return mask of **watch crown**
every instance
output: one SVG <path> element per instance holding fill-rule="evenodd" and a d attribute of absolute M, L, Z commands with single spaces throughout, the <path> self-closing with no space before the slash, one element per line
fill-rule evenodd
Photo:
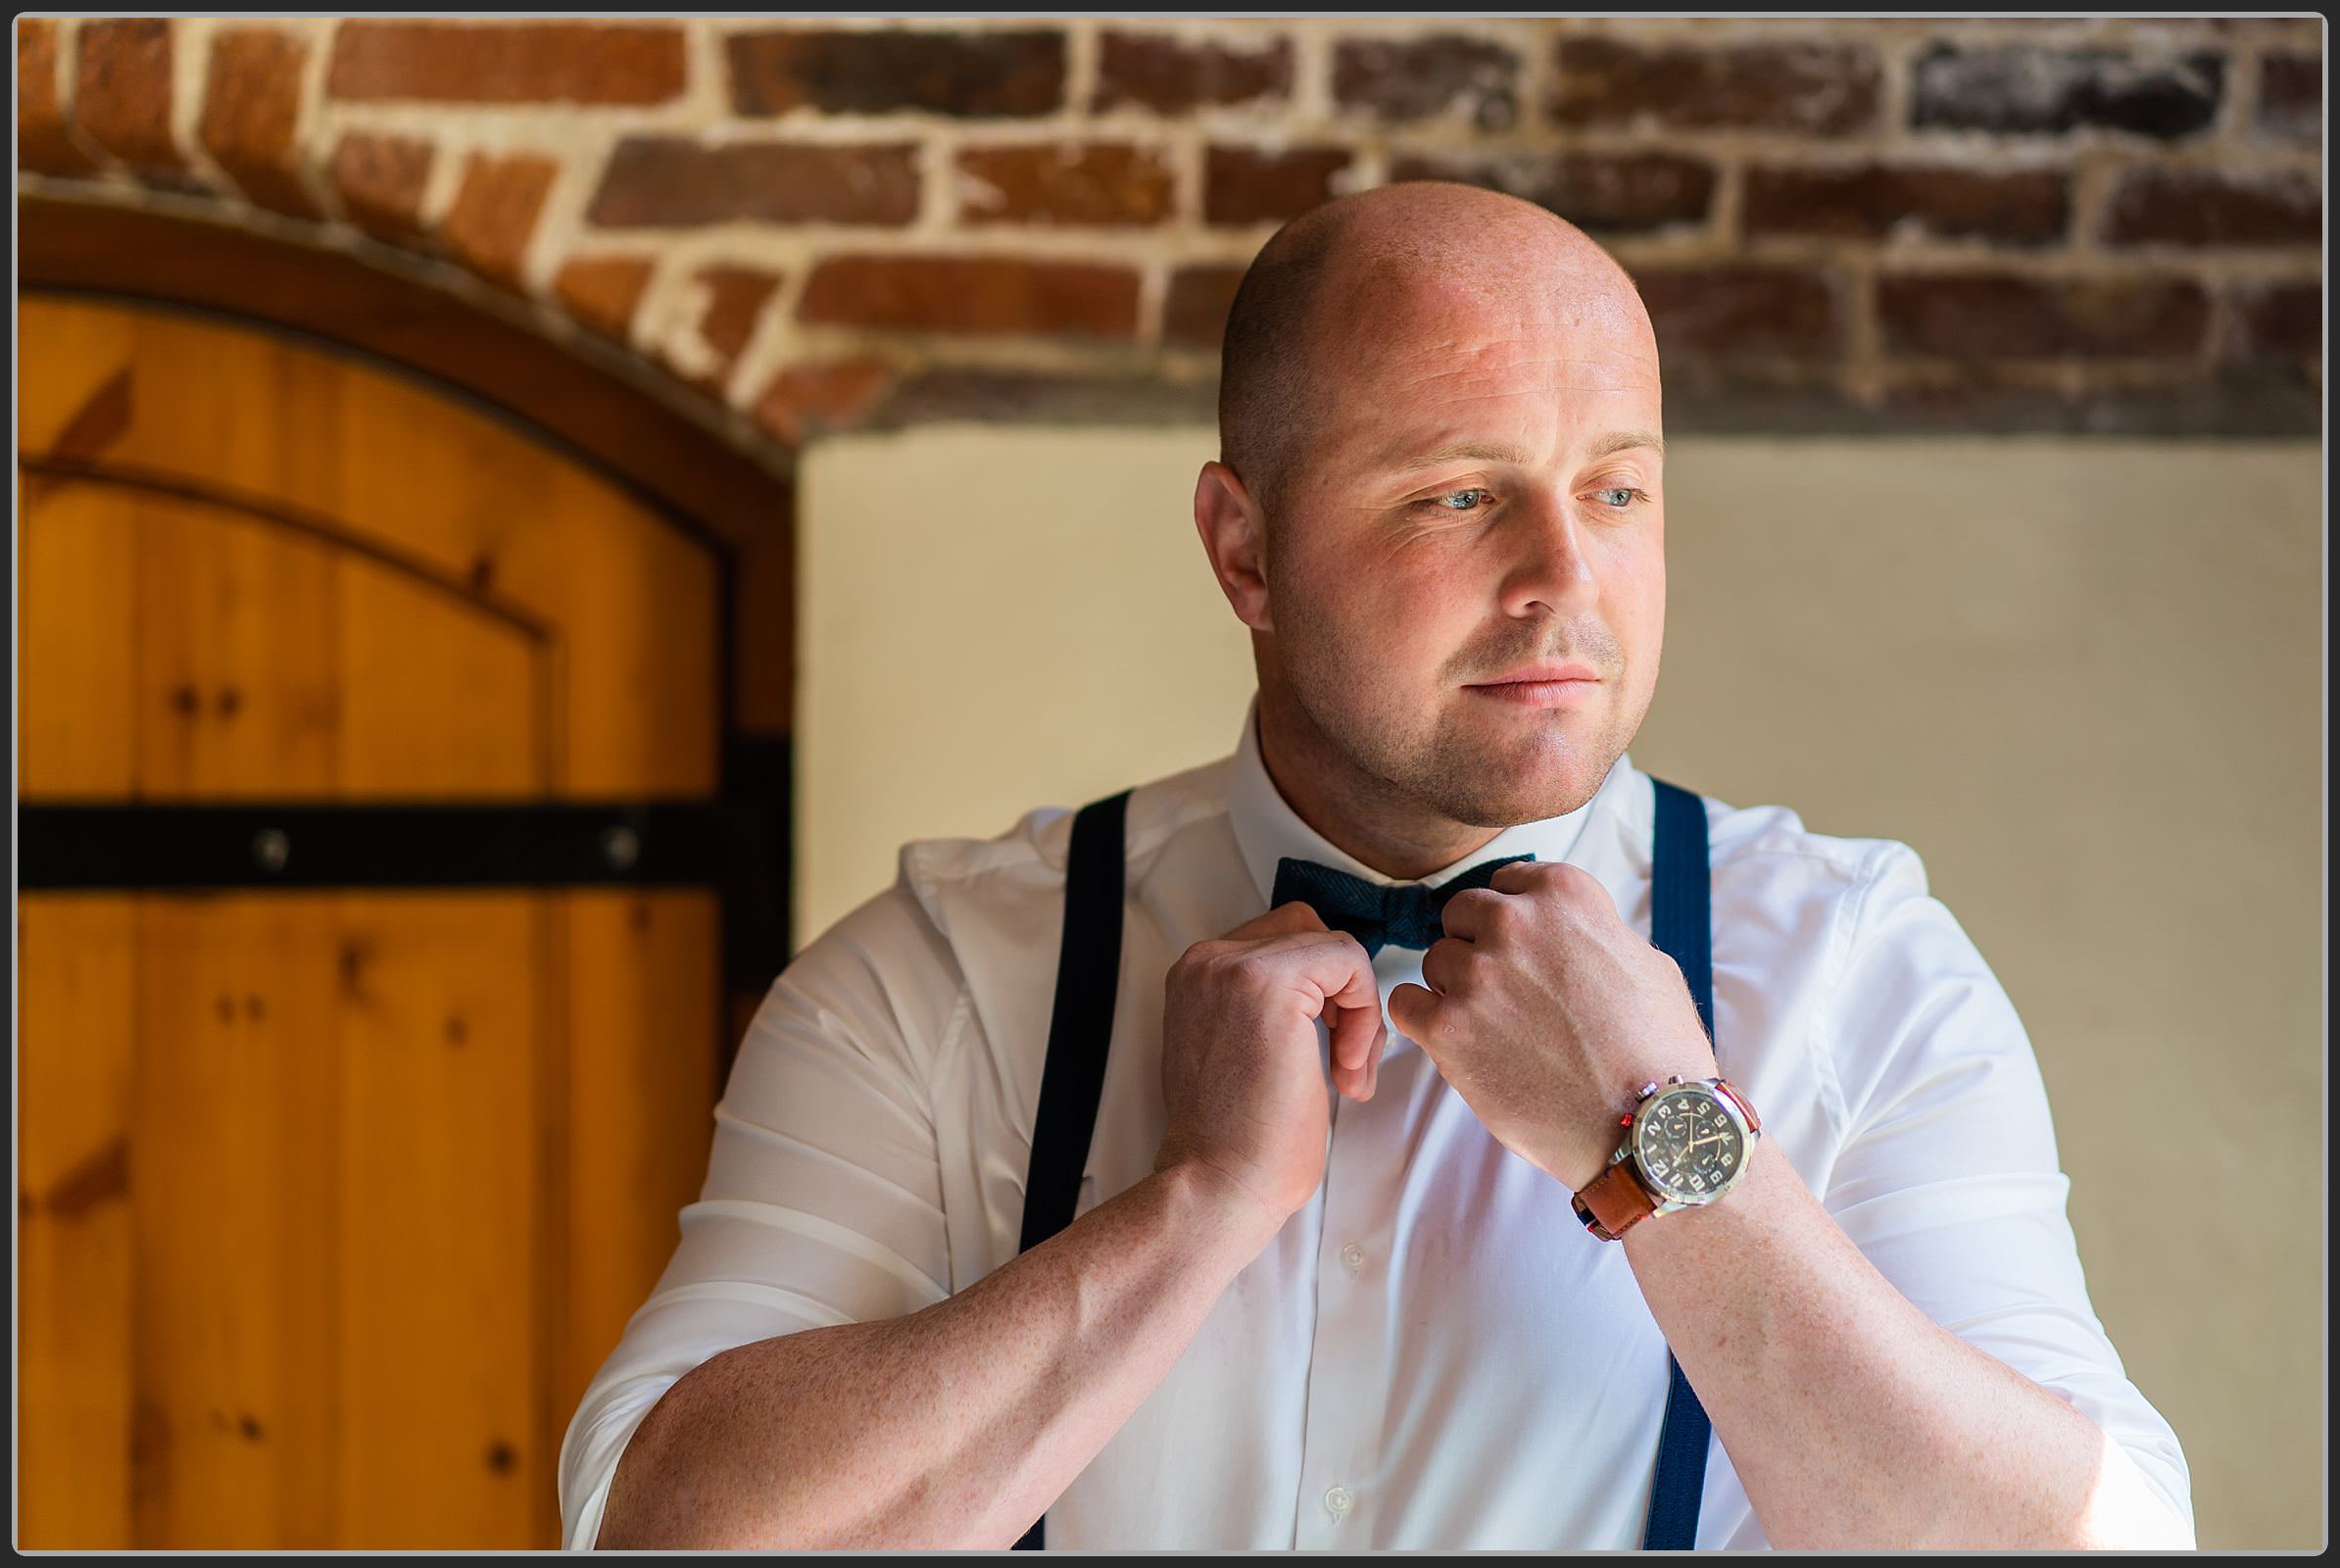
<path fill-rule="evenodd" d="M 1682 1075 L 1678 1073 L 1670 1075 L 1667 1081 L 1670 1085 L 1680 1085 L 1684 1081 Z"/>

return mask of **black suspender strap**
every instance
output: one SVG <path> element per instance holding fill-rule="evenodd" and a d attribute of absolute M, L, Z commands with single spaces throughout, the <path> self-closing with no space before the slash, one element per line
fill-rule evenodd
<path fill-rule="evenodd" d="M 1682 968 L 1711 1045 L 1714 1036 L 1709 849 L 1705 808 L 1699 795 L 1651 776 L 1655 791 L 1652 908 L 1652 941 Z M 1710 1421 L 1677 1361 L 1669 1350 L 1670 1381 L 1642 1545 L 1646 1549 L 1692 1550 L 1709 1448 Z"/>
<path fill-rule="evenodd" d="M 1131 790 L 1085 805 L 1075 815 L 1068 854 L 1066 898 L 1053 1007 L 1027 1180 L 1020 1252 L 1032 1250 L 1070 1225 L 1091 1145 L 1115 1010 L 1123 924 L 1126 807 Z M 1045 1514 L 1015 1544 L 1015 1549 L 1045 1550 Z"/>
<path fill-rule="evenodd" d="M 1082 807 L 1075 816 L 1068 855 L 1066 901 L 1052 1016 L 1027 1182 L 1021 1250 L 1030 1250 L 1070 1224 L 1095 1124 L 1116 1002 L 1123 914 L 1126 807 L 1130 790 Z M 1655 805 L 1651 940 L 1682 968 L 1711 1043 L 1713 1036 L 1710 872 L 1705 808 L 1699 795 L 1652 777 Z M 1712 1428 L 1702 1406 L 1670 1351 L 1670 1383 L 1643 1540 L 1644 1549 L 1686 1550 L 1693 1546 Z M 1045 1549 L 1045 1515 L 1015 1544 L 1016 1549 Z"/>

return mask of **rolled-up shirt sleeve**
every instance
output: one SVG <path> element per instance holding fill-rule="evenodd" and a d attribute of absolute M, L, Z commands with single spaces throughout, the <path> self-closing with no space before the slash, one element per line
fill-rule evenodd
<path fill-rule="evenodd" d="M 698 1200 L 679 1210 L 679 1242 L 668 1264 L 586 1391 L 564 1435 L 558 1472 L 564 1545 L 577 1550 L 595 1545 L 612 1475 L 633 1433 L 670 1387 L 712 1356 L 743 1345 L 812 1328 L 904 1316 L 946 1298 L 951 1277 L 935 1122 L 925 1070 L 965 1009 L 964 987 L 952 956 L 903 878 L 850 912 L 798 955 L 772 984 L 744 1036 L 715 1114 L 708 1169 Z"/>
<path fill-rule="evenodd" d="M 2131 1381 L 2091 1305 L 2067 1207 L 2070 1180 L 2060 1167 L 2046 1093 L 2030 1042 L 2011 1001 L 1960 924 L 1929 891 L 1921 858 L 1907 846 L 1887 841 L 1871 858 L 1846 906 L 1844 967 L 1817 1028 L 1842 1097 L 1847 1133 L 1821 1194 L 1825 1206 L 1878 1271 L 1933 1321 L 2070 1402 L 2107 1434 L 2107 1466 L 2133 1465 L 2133 1474 L 2105 1478 L 2115 1496 L 2160 1499 L 2194 1545 L 2189 1472 L 2173 1430 Z"/>

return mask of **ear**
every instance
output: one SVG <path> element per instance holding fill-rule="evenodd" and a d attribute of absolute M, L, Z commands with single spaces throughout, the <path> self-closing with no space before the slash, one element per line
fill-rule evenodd
<path fill-rule="evenodd" d="M 1264 514 L 1239 474 L 1216 460 L 1205 463 L 1198 476 L 1194 499 L 1194 518 L 1198 533 L 1219 583 L 1240 620 L 1255 631 L 1273 632 L 1264 568 L 1265 533 Z"/>

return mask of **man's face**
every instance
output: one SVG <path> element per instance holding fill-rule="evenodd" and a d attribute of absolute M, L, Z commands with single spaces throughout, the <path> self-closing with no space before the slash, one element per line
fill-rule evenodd
<path fill-rule="evenodd" d="M 1315 414 L 1279 516 L 1270 519 L 1264 572 L 1272 630 L 1260 634 L 1289 696 L 1352 766 L 1454 820 L 1491 828 L 1561 813 L 1585 802 L 1637 731 L 1655 691 L 1664 620 L 1661 397 L 1654 344 L 1638 306 L 1610 290 L 1434 283 L 1410 288 L 1387 310 L 1331 312 L 1316 355 Z M 1520 666 L 1544 662 L 1587 664 L 1598 679 L 1546 703 L 1514 701 L 1483 687 Z"/>

